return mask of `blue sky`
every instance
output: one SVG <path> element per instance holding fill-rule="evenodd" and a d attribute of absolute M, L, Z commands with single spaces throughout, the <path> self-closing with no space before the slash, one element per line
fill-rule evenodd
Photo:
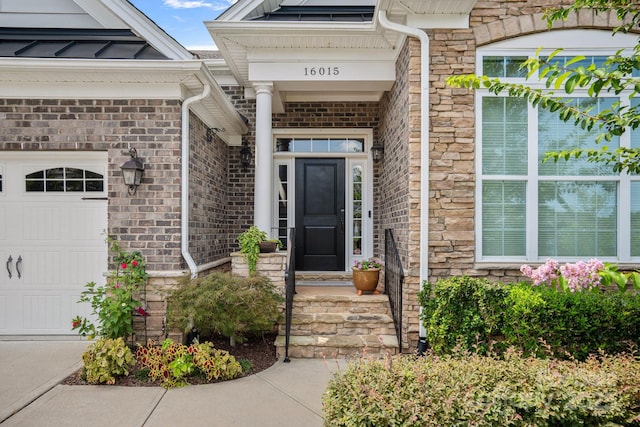
<path fill-rule="evenodd" d="M 144 13 L 165 31 L 188 49 L 213 49 L 215 46 L 203 22 L 214 19 L 237 0 L 135 0 L 129 0 L 132 4 Z"/>

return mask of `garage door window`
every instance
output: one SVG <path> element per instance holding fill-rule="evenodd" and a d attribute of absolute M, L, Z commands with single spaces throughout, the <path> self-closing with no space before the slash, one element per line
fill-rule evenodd
<path fill-rule="evenodd" d="M 38 171 L 27 175 L 25 179 L 25 187 L 27 192 L 103 192 L 104 188 L 104 179 L 103 175 L 82 169 L 61 167 Z"/>

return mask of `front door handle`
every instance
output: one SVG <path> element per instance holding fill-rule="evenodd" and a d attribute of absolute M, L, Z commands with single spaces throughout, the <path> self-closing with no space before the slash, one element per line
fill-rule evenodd
<path fill-rule="evenodd" d="M 20 265 L 21 265 L 23 259 L 20 255 L 19 256 L 16 262 L 16 270 L 18 275 L 18 279 L 22 278 L 21 277 Z"/>
<path fill-rule="evenodd" d="M 344 208 L 340 210 L 340 216 L 341 226 L 341 230 L 344 231 L 345 227 L 345 210 Z"/>
<path fill-rule="evenodd" d="M 11 255 L 10 255 L 6 263 L 6 268 L 8 272 L 9 279 L 13 278 L 12 277 L 11 264 L 13 260 Z"/>

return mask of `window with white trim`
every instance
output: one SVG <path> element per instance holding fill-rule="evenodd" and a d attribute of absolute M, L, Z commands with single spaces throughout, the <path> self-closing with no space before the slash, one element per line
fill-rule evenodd
<path fill-rule="evenodd" d="M 557 114 L 533 107 L 523 99 L 490 94 L 487 90 L 477 90 L 477 167 L 478 175 L 477 198 L 478 239 L 476 248 L 478 261 L 497 262 L 534 262 L 552 258 L 560 260 L 582 259 L 592 257 L 621 262 L 640 261 L 640 176 L 614 173 L 611 167 L 581 159 L 541 163 L 545 153 L 578 147 L 585 148 L 600 147 L 594 142 L 599 130 L 588 131 L 574 125 L 573 121 L 563 122 Z M 502 53 L 494 47 L 478 51 L 478 73 L 524 83 L 526 75 L 517 68 L 526 58 L 534 56 L 538 44 L 516 50 L 513 43 Z M 616 101 L 629 102 L 625 93 L 616 98 L 605 93 L 601 98 L 591 98 L 584 92 L 576 92 L 566 99 L 576 106 L 590 108 L 595 112 L 608 108 Z M 578 54 L 586 56 L 583 66 L 593 63 L 599 66 L 615 49 L 605 52 L 601 47 L 591 54 L 563 46 L 566 50 L 555 61 L 563 61 Z M 640 147 L 640 128 L 604 144 L 612 151 L 621 146 Z M 525 84 L 546 88 L 533 75 Z"/>

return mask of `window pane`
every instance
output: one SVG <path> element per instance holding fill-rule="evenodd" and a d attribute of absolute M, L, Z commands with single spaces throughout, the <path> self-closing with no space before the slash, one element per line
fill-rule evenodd
<path fill-rule="evenodd" d="M 630 211 L 631 219 L 631 256 L 640 256 L 640 182 L 636 181 L 631 183 L 631 213 Z"/>
<path fill-rule="evenodd" d="M 482 191 L 482 246 L 483 256 L 524 256 L 526 252 L 526 182 L 494 181 L 484 181 Z"/>
<path fill-rule="evenodd" d="M 539 169 L 540 175 L 550 175 L 565 176 L 576 175 L 580 176 L 595 175 L 613 175 L 612 167 L 599 163 L 590 163 L 583 157 L 579 159 L 572 158 L 568 161 L 548 162 L 542 164 L 542 160 L 547 152 L 565 150 L 576 148 L 588 149 L 601 147 L 594 140 L 599 132 L 596 128 L 590 132 L 574 125 L 572 120 L 565 122 L 560 119 L 557 112 L 551 112 L 539 108 L 538 119 L 538 131 L 539 141 L 538 145 Z M 589 113 L 594 114 L 611 107 L 617 99 L 613 98 L 569 98 L 570 103 L 580 109 L 591 109 Z M 619 138 L 615 137 L 612 141 L 607 143 L 610 150 L 615 150 L 619 145 Z"/>
<path fill-rule="evenodd" d="M 104 184 L 102 180 L 98 181 L 97 180 L 95 181 L 86 181 L 85 186 L 86 186 L 85 191 L 88 192 L 102 192 L 104 189 Z"/>
<path fill-rule="evenodd" d="M 67 181 L 66 184 L 66 191 L 69 192 L 82 192 L 83 190 L 83 182 L 81 181 Z"/>
<path fill-rule="evenodd" d="M 50 180 L 51 181 L 46 181 L 46 192 L 64 192 L 63 180 L 58 181 Z"/>
<path fill-rule="evenodd" d="M 521 68 L 521 65 L 527 58 L 523 56 L 512 57 L 506 56 L 489 56 L 483 58 L 483 74 L 492 77 L 526 77 L 527 73 L 527 68 Z"/>
<path fill-rule="evenodd" d="M 84 178 L 83 173 L 85 172 L 81 169 L 71 168 L 65 168 L 66 178 L 67 179 L 82 179 Z"/>
<path fill-rule="evenodd" d="M 539 228 L 538 236 L 540 257 L 566 256 L 573 257 L 617 256 L 617 182 L 539 182 Z"/>
<path fill-rule="evenodd" d="M 44 181 L 27 180 L 26 182 L 25 180 L 25 188 L 26 192 L 44 192 Z"/>
<path fill-rule="evenodd" d="M 523 175 L 527 173 L 527 101 L 522 99 L 499 97 L 483 97 L 482 129 L 482 143 L 483 175 Z"/>
<path fill-rule="evenodd" d="M 46 178 L 49 179 L 63 179 L 64 177 L 64 169 L 62 168 L 52 168 L 54 169 L 50 169 L 46 170 Z"/>

